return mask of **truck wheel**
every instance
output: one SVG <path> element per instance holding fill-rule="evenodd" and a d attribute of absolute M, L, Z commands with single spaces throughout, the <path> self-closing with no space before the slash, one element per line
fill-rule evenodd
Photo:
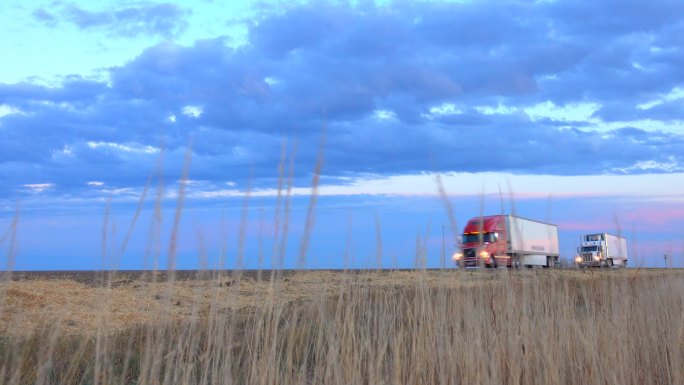
<path fill-rule="evenodd" d="M 608 268 L 612 268 L 613 266 L 613 260 L 611 259 L 607 259 L 606 264 L 606 265 Z"/>

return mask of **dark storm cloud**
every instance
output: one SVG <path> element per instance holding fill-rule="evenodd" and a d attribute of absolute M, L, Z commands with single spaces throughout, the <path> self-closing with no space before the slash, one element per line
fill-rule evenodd
<path fill-rule="evenodd" d="M 60 20 L 71 23 L 83 30 L 100 28 L 108 30 L 114 34 L 129 37 L 144 35 L 174 36 L 185 28 L 186 24 L 183 18 L 188 12 L 174 4 L 164 3 L 157 4 L 149 3 L 144 3 L 137 6 L 123 7 L 115 10 L 99 11 L 90 11 L 79 7 L 73 4 L 67 4 L 54 10 L 50 10 L 41 8 L 34 11 L 33 15 L 35 19 L 51 27 L 55 27 Z"/>
<path fill-rule="evenodd" d="M 168 179 L 179 175 L 185 147 L 193 141 L 192 177 L 205 185 L 224 186 L 227 181 L 243 188 L 251 178 L 253 186 L 273 187 L 284 139 L 297 158 L 296 178 L 302 183 L 309 180 L 322 134 L 325 138 L 325 174 L 331 178 L 365 173 L 396 174 L 432 171 L 502 171 L 564 175 L 639 172 L 637 162 L 684 165 L 684 142 L 673 130 L 637 129 L 629 121 L 651 119 L 663 126 L 682 120 L 682 99 L 662 99 L 674 89 L 684 85 L 684 53 L 680 47 L 684 29 L 684 3 L 663 1 L 629 3 L 609 1 L 501 2 L 484 1 L 468 3 L 411 2 L 379 7 L 366 3 L 356 6 L 319 2 L 291 7 L 261 16 L 249 26 L 248 44 L 231 49 L 222 38 L 204 40 L 187 47 L 167 42 L 149 48 L 125 65 L 111 69 L 109 84 L 69 77 L 60 88 L 26 84 L 0 85 L 0 104 L 16 109 L 0 118 L 0 174 L 6 182 L 1 193 L 8 194 L 24 184 L 56 183 L 56 190 L 78 191 L 89 181 L 103 181 L 108 186 L 139 186 L 155 164 L 159 148 L 164 147 Z M 68 6 L 61 15 L 84 29 L 119 24 L 123 33 L 170 33 L 182 25 L 183 10 L 167 5 L 146 5 L 114 12 L 91 12 Z M 607 122 L 625 122 L 608 129 L 570 115 L 561 119 L 541 116 L 533 119 L 523 109 L 551 101 L 558 106 L 592 103 L 600 107 L 592 117 Z M 36 11 L 35 18 L 50 22 L 52 14 Z M 481 107 L 500 108 L 504 110 L 492 113 Z"/>

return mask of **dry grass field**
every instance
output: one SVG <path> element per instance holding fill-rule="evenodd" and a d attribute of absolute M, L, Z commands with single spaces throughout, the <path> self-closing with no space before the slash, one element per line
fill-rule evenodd
<path fill-rule="evenodd" d="M 463 271 L 303 272 L 262 280 L 237 275 L 163 281 L 118 275 L 97 284 L 65 278 L 5 280 L 0 286 L 0 383 L 9 384 L 621 384 L 684 384 L 684 272 L 676 270 L 541 270 L 517 271 Z"/>

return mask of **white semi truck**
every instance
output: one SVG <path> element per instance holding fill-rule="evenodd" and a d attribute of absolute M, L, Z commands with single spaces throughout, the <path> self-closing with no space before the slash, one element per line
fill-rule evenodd
<path fill-rule="evenodd" d="M 577 267 L 626 267 L 628 259 L 627 241 L 624 237 L 617 236 L 606 233 L 598 233 L 594 234 L 586 234 L 581 237 L 581 243 L 577 250 L 578 254 L 575 260 Z"/>

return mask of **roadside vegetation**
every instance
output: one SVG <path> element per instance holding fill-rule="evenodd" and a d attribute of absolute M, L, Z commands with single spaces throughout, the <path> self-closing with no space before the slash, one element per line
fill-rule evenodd
<path fill-rule="evenodd" d="M 239 275 L 168 281 L 113 279 L 105 286 L 81 284 L 70 280 L 45 281 L 39 280 L 5 281 L 1 287 L 0 383 L 7 384 L 467 384 L 471 383 L 512 384 L 684 384 L 684 273 L 678 270 L 628 270 L 432 271 L 418 270 L 409 272 L 307 272 L 261 281 Z"/>

